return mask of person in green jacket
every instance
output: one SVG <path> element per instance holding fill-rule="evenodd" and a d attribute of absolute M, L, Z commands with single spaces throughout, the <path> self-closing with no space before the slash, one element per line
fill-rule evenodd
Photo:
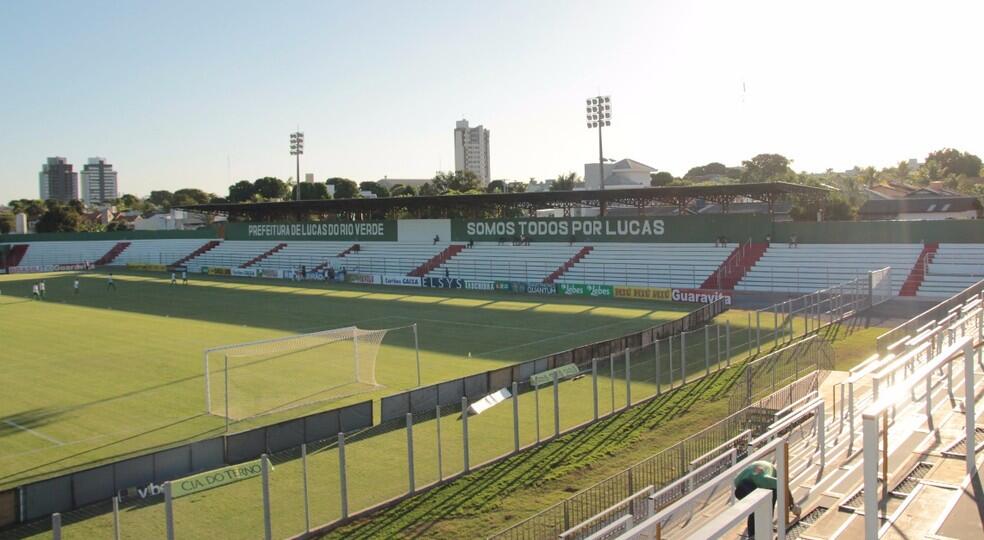
<path fill-rule="evenodd" d="M 774 506 L 777 498 L 777 477 L 776 468 L 770 461 L 757 461 L 752 463 L 739 473 L 734 480 L 735 490 L 735 497 L 740 500 L 746 497 L 758 488 L 772 490 L 772 502 Z M 799 507 L 793 504 L 790 491 L 787 486 L 786 492 L 787 506 L 798 518 L 800 511 Z M 747 522 L 748 535 L 753 538 L 755 534 L 754 515 L 749 515 Z"/>

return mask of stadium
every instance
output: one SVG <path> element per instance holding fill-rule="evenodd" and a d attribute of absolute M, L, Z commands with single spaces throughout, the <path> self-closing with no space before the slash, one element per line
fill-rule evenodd
<path fill-rule="evenodd" d="M 713 538 L 746 534 L 746 520 L 780 538 L 968 537 L 967 520 L 978 523 L 979 493 L 973 482 L 982 459 L 968 440 L 984 440 L 978 424 L 984 301 L 984 228 L 981 221 L 780 222 L 770 214 L 670 215 L 656 209 L 708 197 L 727 205 L 745 197 L 773 204 L 791 196 L 825 197 L 824 189 L 775 183 L 732 186 L 205 205 L 186 208 L 222 218 L 203 230 L 12 235 L 0 236 L 0 304 L 5 362 L 0 431 L 0 538 L 395 538 Z M 775 466 L 776 487 L 734 497 L 734 481 L 750 463 Z M 500 219 L 467 219 L 461 208 L 499 211 Z M 597 217 L 569 217 L 571 207 L 600 207 Z M 409 218 L 425 207 L 448 217 Z M 543 209 L 562 210 L 564 217 L 535 217 Z"/>

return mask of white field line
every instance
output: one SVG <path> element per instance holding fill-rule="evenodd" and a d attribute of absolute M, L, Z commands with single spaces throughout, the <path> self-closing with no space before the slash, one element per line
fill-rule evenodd
<path fill-rule="evenodd" d="M 60 446 L 64 444 L 63 442 L 59 440 L 44 434 L 38 431 L 22 426 L 11 420 L 3 420 L 4 423 L 18 429 L 25 431 L 54 444 Z"/>

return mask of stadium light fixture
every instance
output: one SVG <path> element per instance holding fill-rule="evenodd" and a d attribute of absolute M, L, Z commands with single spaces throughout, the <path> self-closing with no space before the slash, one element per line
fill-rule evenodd
<path fill-rule="evenodd" d="M 602 135 L 602 127 L 611 127 L 611 120 L 612 116 L 611 107 L 611 96 L 597 96 L 586 99 L 586 120 L 588 129 L 598 128 L 599 156 L 599 173 L 601 190 L 605 189 L 603 148 Z"/>
<path fill-rule="evenodd" d="M 301 198 L 300 177 L 299 166 L 300 157 L 303 153 L 304 133 L 299 131 L 290 134 L 290 155 L 296 156 L 296 174 L 295 178 L 296 190 L 296 194 L 295 199 L 300 202 Z"/>

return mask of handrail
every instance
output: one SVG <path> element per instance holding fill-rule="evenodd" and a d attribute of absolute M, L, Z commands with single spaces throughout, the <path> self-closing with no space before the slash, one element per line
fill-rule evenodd
<path fill-rule="evenodd" d="M 738 503 L 734 504 L 693 533 L 690 537 L 699 539 L 710 538 L 722 538 L 728 531 L 737 526 L 751 513 L 754 517 L 755 531 L 770 531 L 773 518 L 772 490 L 757 488 Z"/>
<path fill-rule="evenodd" d="M 654 493 L 654 487 L 650 485 L 623 499 L 617 503 L 607 508 L 565 531 L 560 534 L 558 538 L 561 540 L 565 540 L 591 524 L 622 507 L 628 505 L 630 510 L 629 514 L 617 520 L 618 523 L 626 518 L 633 519 L 634 517 L 631 511 L 631 507 L 632 503 L 642 496 L 646 496 L 647 502 L 651 508 L 651 500 L 649 497 Z M 608 526 L 591 535 L 593 536 L 608 528 Z M 652 513 L 652 508 L 648 513 Z"/>

